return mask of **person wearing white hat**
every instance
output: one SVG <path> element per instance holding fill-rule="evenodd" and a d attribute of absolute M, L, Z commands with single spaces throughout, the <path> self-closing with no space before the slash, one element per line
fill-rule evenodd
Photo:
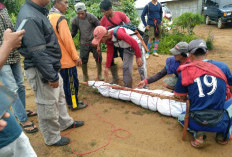
<path fill-rule="evenodd" d="M 101 53 L 98 53 L 96 47 L 92 46 L 91 42 L 93 39 L 93 32 L 96 27 L 100 25 L 100 23 L 96 16 L 95 16 L 92 14 L 87 12 L 86 7 L 84 3 L 82 3 L 80 2 L 74 5 L 77 15 L 73 18 L 71 27 L 71 31 L 72 37 L 75 37 L 78 31 L 80 32 L 80 55 L 82 62 L 83 81 L 85 82 L 88 81 L 89 77 L 88 76 L 88 70 L 87 65 L 89 57 L 90 52 L 92 52 L 96 62 L 97 70 L 97 80 L 103 81 L 104 79 L 102 76 L 102 57 Z"/>

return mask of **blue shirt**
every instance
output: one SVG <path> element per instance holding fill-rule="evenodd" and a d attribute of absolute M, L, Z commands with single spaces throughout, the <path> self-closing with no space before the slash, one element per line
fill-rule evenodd
<path fill-rule="evenodd" d="M 166 60 L 166 66 L 165 67 L 167 71 L 167 74 L 175 74 L 177 77 L 177 70 L 180 64 L 178 61 L 176 61 L 174 56 L 170 56 L 172 57 L 168 57 Z"/>
<path fill-rule="evenodd" d="M 157 5 L 155 5 L 151 2 L 149 2 L 144 8 L 142 13 L 141 16 L 142 21 L 144 25 L 145 26 L 150 25 L 148 26 L 153 26 L 153 27 L 155 26 L 154 22 L 154 18 L 158 19 L 157 20 L 157 24 L 160 24 L 162 20 L 162 15 L 163 13 L 161 4 L 157 2 Z M 145 16 L 146 16 L 146 14 L 148 19 L 146 23 Z"/>
<path fill-rule="evenodd" d="M 7 122 L 7 126 L 1 131 L 0 132 L 0 149 L 6 146 L 14 141 L 21 135 L 22 131 L 21 127 L 20 127 L 15 118 L 13 114 L 9 111 L 8 112 L 10 113 L 10 117 L 8 118 L 2 118 Z"/>
<path fill-rule="evenodd" d="M 225 100 L 226 94 L 226 83 L 222 79 L 214 77 L 214 76 L 207 75 L 203 75 L 195 79 L 193 83 L 187 86 L 183 86 L 181 82 L 182 82 L 181 73 L 179 73 L 178 80 L 175 89 L 175 93 L 180 94 L 188 94 L 190 102 L 190 111 L 194 111 L 198 110 L 209 109 L 222 110 L 224 107 Z M 214 64 L 222 70 L 226 76 L 228 80 L 231 80 L 232 75 L 231 77 L 230 71 L 228 67 L 225 63 L 217 61 L 210 60 L 209 62 L 207 59 L 207 62 Z"/>

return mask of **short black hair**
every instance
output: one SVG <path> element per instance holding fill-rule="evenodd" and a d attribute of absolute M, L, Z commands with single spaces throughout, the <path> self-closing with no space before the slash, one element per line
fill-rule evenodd
<path fill-rule="evenodd" d="M 53 7 L 57 2 L 57 1 L 61 2 L 63 0 L 51 0 L 51 3 Z"/>
<path fill-rule="evenodd" d="M 103 0 L 100 4 L 100 9 L 104 9 L 103 10 L 107 11 L 112 8 L 112 2 L 109 0 Z"/>
<path fill-rule="evenodd" d="M 204 56 L 206 54 L 206 50 L 202 48 L 198 48 L 194 53 L 193 55 L 196 56 Z"/>

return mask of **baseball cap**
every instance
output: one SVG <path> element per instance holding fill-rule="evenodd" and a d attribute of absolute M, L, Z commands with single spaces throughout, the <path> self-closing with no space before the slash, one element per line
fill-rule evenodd
<path fill-rule="evenodd" d="M 197 49 L 201 48 L 202 49 L 206 52 L 207 50 L 207 46 L 205 41 L 201 39 L 195 39 L 193 40 L 189 43 L 188 50 L 190 53 L 195 53 Z"/>
<path fill-rule="evenodd" d="M 188 53 L 188 43 L 186 42 L 179 42 L 179 43 L 175 45 L 176 46 L 171 49 L 170 48 L 170 52 L 174 55 L 177 55 L 183 53 L 181 52 L 186 53 Z"/>
<path fill-rule="evenodd" d="M 82 11 L 86 10 L 86 7 L 84 3 L 78 2 L 80 3 L 75 4 L 74 8 L 75 6 L 75 11 L 78 12 L 78 11 Z"/>
<path fill-rule="evenodd" d="M 94 30 L 93 35 L 94 33 L 94 38 L 92 42 L 93 45 L 99 45 L 100 42 L 102 38 L 107 32 L 106 28 L 102 26 L 97 26 Z"/>

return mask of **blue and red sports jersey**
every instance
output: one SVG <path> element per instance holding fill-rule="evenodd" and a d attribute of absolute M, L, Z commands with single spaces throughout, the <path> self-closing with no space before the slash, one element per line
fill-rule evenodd
<path fill-rule="evenodd" d="M 215 109 L 220 110 L 224 108 L 225 99 L 226 95 L 226 83 L 222 79 L 214 77 L 214 76 L 207 75 L 203 75 L 195 79 L 193 83 L 187 86 L 183 86 L 181 82 L 182 82 L 181 73 L 179 73 L 178 80 L 174 91 L 176 96 L 177 95 L 181 95 L 183 96 L 188 94 L 190 102 L 190 111 L 200 110 L 207 109 Z M 232 77 L 230 71 L 228 67 L 225 63 L 217 61 L 215 61 L 209 60 L 211 61 L 205 60 L 208 62 L 215 65 L 221 69 L 225 74 L 230 85 L 231 83 L 231 79 Z"/>

